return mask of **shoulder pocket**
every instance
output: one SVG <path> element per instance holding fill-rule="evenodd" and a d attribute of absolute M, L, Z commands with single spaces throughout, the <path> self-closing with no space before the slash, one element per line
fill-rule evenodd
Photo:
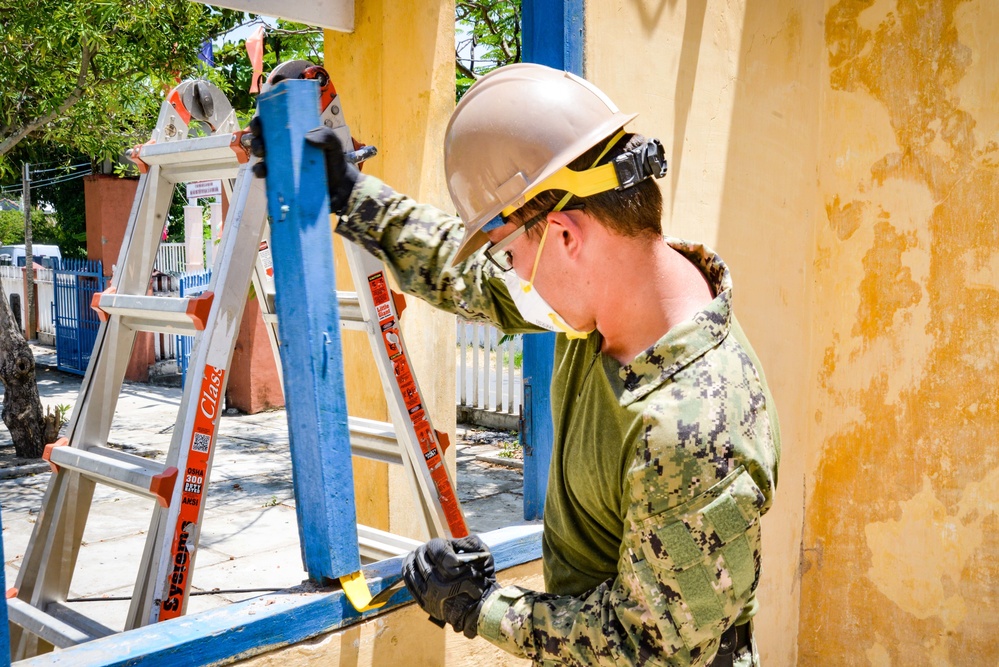
<path fill-rule="evenodd" d="M 724 479 L 697 497 L 680 506 L 647 518 L 640 525 L 641 552 L 635 555 L 646 560 L 648 568 L 638 568 L 648 579 L 646 588 L 657 593 L 651 597 L 658 613 L 672 618 L 684 643 L 691 648 L 719 635 L 734 622 L 755 590 L 760 572 L 760 550 L 759 512 L 766 500 L 749 473 L 741 466 Z"/>

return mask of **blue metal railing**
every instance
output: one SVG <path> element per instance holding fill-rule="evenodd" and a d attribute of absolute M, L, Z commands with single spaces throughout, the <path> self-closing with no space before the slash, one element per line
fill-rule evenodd
<path fill-rule="evenodd" d="M 84 260 L 63 258 L 54 270 L 54 313 L 56 337 L 57 366 L 60 370 L 82 375 L 86 371 L 101 323 L 97 313 L 91 309 L 92 296 L 104 290 L 109 280 L 103 275 L 102 264 L 99 260 Z"/>

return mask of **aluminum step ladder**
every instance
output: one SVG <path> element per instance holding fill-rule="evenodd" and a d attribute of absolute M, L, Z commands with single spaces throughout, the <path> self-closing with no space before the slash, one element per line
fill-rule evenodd
<path fill-rule="evenodd" d="M 129 151 L 142 172 L 117 266 L 110 287 L 93 299 L 102 322 L 66 437 L 46 448 L 45 458 L 54 469 L 13 590 L 8 593 L 12 659 L 17 660 L 117 632 L 81 614 L 66 603 L 96 485 L 105 484 L 152 500 L 152 514 L 124 630 L 183 615 L 187 607 L 221 407 L 235 340 L 251 283 L 257 288 L 275 353 L 281 348 L 276 310 L 296 299 L 293 293 L 283 299 L 274 287 L 265 184 L 253 176 L 246 141 L 227 98 L 211 83 L 189 80 L 178 85 L 163 104 L 150 141 Z M 392 424 L 350 417 L 348 421 L 350 453 L 404 466 L 419 503 L 428 535 L 459 536 L 468 533 L 443 457 L 442 437 L 432 429 L 407 361 L 399 331 L 397 302 L 388 291 L 381 263 L 347 243 L 352 275 L 361 291 L 336 294 L 342 326 L 367 330 L 392 416 Z M 170 446 L 164 461 L 150 460 L 106 446 L 131 349 L 138 331 L 194 335 L 196 343 Z M 220 178 L 230 202 L 210 284 L 204 293 L 186 298 L 150 297 L 146 293 L 175 184 Z M 356 537 L 339 537 L 352 547 L 358 566 L 331 574 L 311 567 L 303 544 L 309 576 L 320 581 L 338 578 L 354 590 L 353 601 L 363 607 L 361 560 L 378 560 L 408 552 L 419 542 L 353 523 Z M 324 93 L 323 121 L 349 136 L 337 98 Z M 195 127 L 211 130 L 196 137 Z"/>

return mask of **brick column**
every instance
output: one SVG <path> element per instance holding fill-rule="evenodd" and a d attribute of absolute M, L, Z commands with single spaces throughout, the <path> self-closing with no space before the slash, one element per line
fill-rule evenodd
<path fill-rule="evenodd" d="M 84 177 L 87 247 L 87 259 L 102 261 L 104 276 L 111 277 L 113 266 L 119 262 L 119 257 L 138 184 L 138 180 L 102 175 Z M 148 381 L 148 367 L 155 362 L 154 334 L 140 331 L 136 336 L 131 358 L 125 374 L 125 380 L 144 382 Z"/>

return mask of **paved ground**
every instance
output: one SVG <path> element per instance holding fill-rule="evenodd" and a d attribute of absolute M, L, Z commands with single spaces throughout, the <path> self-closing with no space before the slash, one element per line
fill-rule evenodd
<path fill-rule="evenodd" d="M 281 410 L 254 415 L 226 414 L 221 419 L 204 524 L 193 582 L 194 591 L 189 614 L 258 595 L 260 589 L 279 589 L 299 584 L 307 576 L 302 568 L 294 503 L 285 412 Z M 152 502 L 99 484 L 69 596 L 75 609 L 112 628 L 121 630 L 152 510 Z M 457 450 L 459 496 L 472 531 L 479 532 L 522 522 L 522 474 L 509 457 L 516 435 L 459 427 Z M 0 421 L 0 476 L 13 475 L 0 480 L 6 585 L 12 587 L 50 476 L 46 464 L 15 468 L 9 434 Z M 123 387 L 108 443 L 149 456 L 162 455 L 168 448 L 181 397 L 181 389 L 129 383 Z M 47 368 L 55 360 L 49 348 L 35 348 L 38 365 L 38 383 L 43 405 L 74 404 L 82 378 Z"/>

